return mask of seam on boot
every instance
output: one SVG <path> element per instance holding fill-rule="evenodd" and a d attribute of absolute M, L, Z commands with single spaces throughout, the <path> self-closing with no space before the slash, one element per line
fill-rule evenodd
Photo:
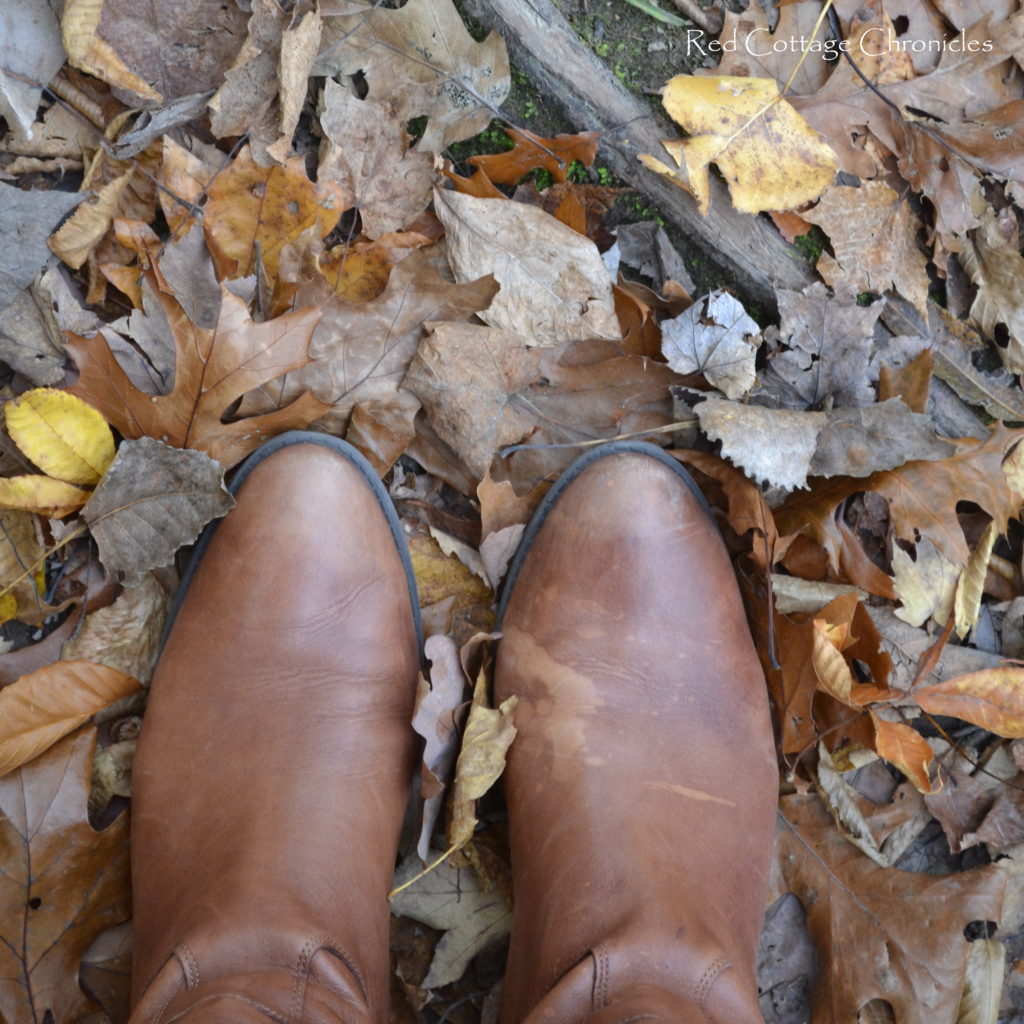
<path fill-rule="evenodd" d="M 712 1017 L 706 1007 L 706 999 L 713 984 L 725 969 L 731 967 L 731 962 L 725 957 L 721 955 L 712 960 L 693 989 L 693 997 L 708 1024 L 714 1024 Z"/>
<path fill-rule="evenodd" d="M 608 1005 L 608 993 L 610 973 L 610 960 L 606 944 L 600 943 L 591 952 L 595 962 L 593 987 L 591 1003 L 593 1011 L 602 1009 Z"/>
<path fill-rule="evenodd" d="M 176 962 L 183 975 L 186 989 L 189 987 L 188 971 L 180 956 L 176 955 L 178 950 L 174 950 L 152 976 L 143 991 L 147 992 L 167 965 L 172 962 Z M 157 1005 L 151 1018 L 154 1024 L 162 1024 L 164 1014 L 170 1001 L 177 993 L 174 987 L 170 987 L 168 991 Z"/>
<path fill-rule="evenodd" d="M 171 1024 L 186 1017 L 202 1005 L 224 999 L 235 999 L 253 1007 L 275 1024 L 286 1024 L 285 1020 L 270 1008 L 248 997 L 227 993 L 217 993 L 200 999 L 167 1020 L 164 1024 Z"/>
<path fill-rule="evenodd" d="M 327 934 L 322 933 L 310 937 L 304 945 L 293 970 L 295 974 L 290 1008 L 284 1024 L 300 1024 L 304 1010 L 305 992 L 313 959 L 318 952 L 324 950 L 337 958 L 351 974 L 357 985 L 364 1003 L 369 1001 L 365 982 L 353 958 Z"/>
<path fill-rule="evenodd" d="M 197 961 L 189 947 L 183 942 L 173 951 L 182 965 L 185 974 L 186 986 L 189 990 L 198 987 L 200 980 L 200 973 Z"/>

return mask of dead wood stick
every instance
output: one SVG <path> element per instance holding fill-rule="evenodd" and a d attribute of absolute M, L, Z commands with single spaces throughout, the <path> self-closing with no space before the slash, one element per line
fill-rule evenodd
<path fill-rule="evenodd" d="M 583 43 L 550 0 L 463 0 L 464 10 L 484 25 L 498 30 L 506 39 L 514 62 L 560 105 L 575 129 L 602 131 L 601 157 L 616 175 L 651 198 L 696 255 L 729 280 L 741 297 L 775 311 L 777 288 L 801 289 L 817 278 L 813 270 L 766 219 L 738 213 L 732 206 L 726 187 L 714 179 L 709 217 L 702 217 L 692 197 L 663 177 L 645 168 L 637 158 L 644 151 L 672 164 L 660 141 L 681 134 L 658 116 L 647 103 L 628 92 L 594 54 Z"/>

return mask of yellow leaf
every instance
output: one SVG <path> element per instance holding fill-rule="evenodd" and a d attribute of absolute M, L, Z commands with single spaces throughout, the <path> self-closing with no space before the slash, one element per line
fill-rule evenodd
<path fill-rule="evenodd" d="M 977 621 L 981 605 L 988 565 L 995 542 L 999 535 L 998 527 L 993 521 L 987 527 L 960 578 L 956 591 L 954 606 L 956 633 L 965 639 Z"/>
<path fill-rule="evenodd" d="M 60 661 L 24 676 L 0 690 L 0 777 L 37 756 L 102 709 L 141 688 L 136 680 L 114 669 L 84 661 Z"/>
<path fill-rule="evenodd" d="M 44 472 L 55 479 L 82 485 L 95 485 L 113 460 L 115 452 L 112 431 L 100 413 L 76 396 L 65 391 L 49 388 L 36 388 L 5 404 L 4 413 L 7 431 L 24 454 Z"/>
<path fill-rule="evenodd" d="M 19 509 L 57 518 L 62 518 L 81 507 L 91 497 L 91 493 L 76 486 L 41 475 L 23 475 L 7 478 L 0 478 L 0 509 Z"/>
<path fill-rule="evenodd" d="M 516 728 L 513 722 L 513 712 L 518 700 L 516 696 L 509 697 L 497 708 L 488 707 L 487 689 L 488 660 L 486 656 L 476 681 L 473 698 L 463 735 L 462 747 L 457 761 L 452 792 L 452 814 L 448 834 L 449 845 L 457 850 L 473 837 L 477 823 L 475 804 L 495 783 L 504 770 L 506 754 L 516 734 Z"/>
<path fill-rule="evenodd" d="M 160 103 L 163 96 L 126 66 L 110 45 L 96 35 L 103 12 L 103 0 L 68 0 L 61 22 L 62 41 L 70 63 L 77 68 L 102 80 L 113 86 L 126 89 L 135 93 L 142 99 Z"/>
<path fill-rule="evenodd" d="M 989 731 L 1008 738 L 1024 738 L 1024 668 L 1006 666 L 956 676 L 934 685 L 915 690 L 911 694 L 921 708 L 930 714 L 951 716 L 979 726 Z"/>
<path fill-rule="evenodd" d="M 11 591 L 0 596 L 0 623 L 16 618 L 30 617 L 37 623 L 46 612 L 40 597 L 41 587 L 25 571 L 40 562 L 45 551 L 37 539 L 32 517 L 28 512 L 9 511 L 0 513 L 0 592 L 9 586 Z"/>
<path fill-rule="evenodd" d="M 774 79 L 727 76 L 700 77 L 679 74 L 664 88 L 663 103 L 672 118 L 690 133 L 691 137 L 667 147 L 680 165 L 685 161 L 689 184 L 698 199 L 702 213 L 706 215 L 710 198 L 709 164 L 715 163 L 729 183 L 735 209 L 749 213 L 796 208 L 816 198 L 832 183 L 837 167 L 836 155 L 804 118 L 781 95 Z M 643 155 L 644 163 L 676 180 L 675 172 L 651 156 Z"/>
<path fill-rule="evenodd" d="M 855 684 L 855 680 L 845 659 L 829 637 L 829 631 L 835 629 L 822 620 L 814 620 L 814 631 L 812 641 L 812 664 L 821 689 L 843 703 L 851 706 L 851 693 Z"/>
<path fill-rule="evenodd" d="M 48 243 L 52 251 L 68 265 L 76 269 L 83 265 L 110 227 L 123 194 L 134 172 L 130 170 L 100 189 L 93 200 L 82 203 L 71 217 L 50 238 Z"/>
<path fill-rule="evenodd" d="M 871 711 L 871 717 L 875 730 L 875 750 L 881 758 L 898 768 L 920 792 L 928 794 L 933 792 L 929 771 L 934 753 L 922 735 L 909 725 L 884 720 Z"/>

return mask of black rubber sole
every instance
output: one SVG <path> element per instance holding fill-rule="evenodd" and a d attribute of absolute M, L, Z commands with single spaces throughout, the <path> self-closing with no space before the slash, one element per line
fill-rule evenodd
<path fill-rule="evenodd" d="M 642 441 L 612 441 L 594 448 L 575 459 L 566 469 L 548 492 L 532 516 L 506 574 L 497 610 L 496 629 L 500 630 L 502 621 L 515 584 L 532 544 L 552 509 L 566 489 L 586 468 L 605 457 L 626 452 L 641 454 L 651 457 L 672 470 L 691 492 L 714 523 L 714 518 L 711 507 L 693 479 L 679 461 L 665 453 L 663 449 L 651 443 Z"/>
<path fill-rule="evenodd" d="M 412 610 L 418 650 L 422 664 L 424 643 L 416 583 L 408 547 L 393 502 L 370 464 L 360 452 L 344 440 L 325 434 L 308 431 L 290 431 L 266 442 L 247 457 L 238 468 L 228 488 L 232 495 L 236 495 L 250 473 L 265 459 L 285 448 L 305 444 L 312 444 L 329 449 L 342 457 L 357 469 L 372 490 L 384 515 L 403 564 Z M 170 609 L 160 644 L 161 652 L 202 558 L 223 517 L 208 523 L 195 546 Z"/>

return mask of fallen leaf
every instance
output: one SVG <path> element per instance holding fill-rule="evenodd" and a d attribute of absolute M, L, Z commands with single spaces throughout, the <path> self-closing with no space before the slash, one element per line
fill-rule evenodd
<path fill-rule="evenodd" d="M 45 0 L 26 0 L 18 5 L 4 5 L 0 10 L 0 78 L 0 113 L 18 138 L 30 140 L 37 134 L 33 128 L 43 90 L 60 69 L 65 60 L 59 25 L 53 9 Z"/>
<path fill-rule="evenodd" d="M 429 971 L 422 983 L 423 989 L 435 989 L 458 980 L 475 955 L 509 933 L 512 914 L 497 888 L 485 891 L 473 867 L 458 868 L 444 861 L 390 898 L 391 912 L 445 931 L 435 950 Z M 394 884 L 397 888 L 411 881 L 423 868 L 415 852 L 404 860 L 395 874 Z M 436 850 L 430 853 L 431 864 L 442 855 Z"/>
<path fill-rule="evenodd" d="M 109 573 L 124 571 L 130 580 L 151 569 L 170 564 L 178 548 L 193 541 L 209 520 L 225 515 L 235 504 L 223 484 L 223 467 L 202 452 L 172 448 L 147 436 L 138 440 L 123 442 L 114 461 L 81 513 L 98 547 L 100 561 Z"/>
<path fill-rule="evenodd" d="M 90 492 L 70 484 L 39 475 L 20 475 L 0 479 L 0 509 L 12 509 L 29 511 L 56 518 L 62 518 L 81 507 L 90 498 Z"/>
<path fill-rule="evenodd" d="M 881 294 L 893 287 L 919 310 L 925 310 L 929 286 L 925 258 L 916 241 L 918 225 L 908 202 L 881 181 L 865 181 L 860 187 L 834 186 L 825 193 L 815 207 L 801 214 L 805 219 L 821 227 L 830 238 L 835 254 L 835 268 L 822 275 L 842 295 L 852 296 L 865 291 Z"/>
<path fill-rule="evenodd" d="M 203 230 L 199 225 L 194 225 L 179 237 L 172 237 L 166 244 L 159 262 L 160 275 L 190 321 L 199 329 L 212 329 L 216 327 L 221 303 L 221 295 L 214 271 L 212 258 L 206 246 Z M 173 339 L 168 348 L 173 353 Z"/>
<path fill-rule="evenodd" d="M 687 179 L 706 217 L 710 201 L 709 164 L 716 163 L 728 183 L 735 209 L 748 213 L 796 208 L 818 197 L 833 181 L 838 163 L 832 150 L 780 93 L 777 83 L 772 79 L 731 76 L 699 77 L 678 74 L 663 89 L 663 103 L 669 115 L 689 133 L 688 139 L 664 145 L 679 167 L 685 166 Z M 675 169 L 648 155 L 640 158 L 649 167 L 678 181 Z"/>
<path fill-rule="evenodd" d="M 131 974 L 133 943 L 132 921 L 126 921 L 101 931 L 83 954 L 78 977 L 83 991 L 96 1003 L 102 1007 L 109 1020 L 115 1024 L 125 1024 L 130 1017 L 131 999 Z"/>
<path fill-rule="evenodd" d="M 4 418 L 7 432 L 25 455 L 49 476 L 70 483 L 89 486 L 96 484 L 114 458 L 114 439 L 109 426 L 97 411 L 72 394 L 51 388 L 38 388 L 27 392 L 3 405 Z"/>
<path fill-rule="evenodd" d="M 996 1024 L 999 1014 L 1006 964 L 1007 950 L 999 939 L 976 939 L 971 944 L 961 1001 L 957 1013 L 957 1024 Z"/>
<path fill-rule="evenodd" d="M 37 538 L 32 515 L 22 511 L 0 511 L 0 590 L 6 591 L 0 599 L 0 624 L 11 619 L 28 620 L 47 614 L 39 587 L 40 583 L 45 587 L 45 573 L 43 569 L 45 551 Z M 26 577 L 24 570 L 38 567 Z"/>
<path fill-rule="evenodd" d="M 242 277 L 254 273 L 260 261 L 272 283 L 277 279 L 279 258 L 283 247 L 308 230 L 321 240 L 335 227 L 345 206 L 340 190 L 331 182 L 314 183 L 309 180 L 302 157 L 291 157 L 280 166 L 261 167 L 254 161 L 251 147 L 245 146 L 231 163 L 209 183 L 203 217 L 208 247 L 213 257 L 219 279 Z"/>
<path fill-rule="evenodd" d="M 447 233 L 449 259 L 457 280 L 464 283 L 490 272 L 502 288 L 490 306 L 479 314 L 486 324 L 519 334 L 529 344 L 545 346 L 597 336 L 612 339 L 622 336 L 615 311 L 611 280 L 595 244 L 542 211 L 526 205 L 502 200 L 479 199 L 451 191 L 435 190 L 435 207 Z"/>
<path fill-rule="evenodd" d="M 675 281 L 690 294 L 697 290 L 684 261 L 669 239 L 663 227 L 653 221 L 641 221 L 636 223 L 619 225 L 615 231 L 621 262 L 633 267 L 660 287 L 670 280 Z"/>
<path fill-rule="evenodd" d="M 812 1019 L 825 1022 L 852 1020 L 858 1009 L 873 998 L 890 1002 L 900 1024 L 923 1024 L 956 1018 L 971 946 L 962 933 L 970 921 L 999 920 L 1005 877 L 995 864 L 944 878 L 879 867 L 839 835 L 817 796 L 783 797 L 778 844 L 783 879 L 807 910 L 809 928 L 823 966 L 812 996 Z"/>
<path fill-rule="evenodd" d="M 402 384 L 419 398 L 437 434 L 457 452 L 474 475 L 482 479 L 496 454 L 502 447 L 520 440 L 533 426 L 510 403 L 510 397 L 540 379 L 539 360 L 522 339 L 510 332 L 497 328 L 450 322 L 425 325 L 430 332 L 420 344 Z"/>
<path fill-rule="evenodd" d="M 7 1021 L 77 1021 L 93 1008 L 77 984 L 80 959 L 96 935 L 108 926 L 125 920 L 130 915 L 130 894 L 127 815 L 122 814 L 106 829 L 98 833 L 87 823 L 86 810 L 96 731 L 88 728 L 66 739 L 32 763 L 0 780 L 0 894 L 0 1012 Z"/>
<path fill-rule="evenodd" d="M 677 317 L 662 322 L 662 353 L 671 369 L 681 374 L 701 373 L 710 384 L 731 399 L 740 399 L 748 393 L 756 381 L 755 359 L 761 343 L 760 328 L 746 313 L 742 305 L 724 290 L 715 290 L 695 303 Z"/>
<path fill-rule="evenodd" d="M 999 537 L 999 532 L 994 523 L 990 523 L 983 534 L 962 573 L 955 595 L 954 608 L 957 634 L 965 639 L 977 622 L 981 607 L 981 601 L 985 587 L 985 580 L 994 545 Z"/>
<path fill-rule="evenodd" d="M 515 738 L 514 710 L 519 699 L 513 695 L 494 708 L 488 706 L 488 680 L 489 658 L 485 655 L 476 682 L 472 700 L 464 730 L 452 788 L 451 817 L 447 838 L 449 845 L 456 848 L 462 847 L 471 840 L 477 826 L 476 801 L 490 789 L 504 770 L 507 750 Z"/>
<path fill-rule="evenodd" d="M 957 566 L 948 560 L 927 537 L 922 537 L 916 544 L 913 558 L 897 544 L 893 546 L 892 560 L 894 589 L 901 606 L 894 611 L 899 618 L 913 626 L 922 626 L 931 616 L 940 622 L 945 622 L 952 609 L 960 572 Z"/>
<path fill-rule="evenodd" d="M 824 285 L 817 281 L 800 292 L 779 288 L 778 295 L 781 321 L 776 350 L 770 354 L 768 366 L 763 376 L 764 392 L 786 408 L 851 407 L 869 405 L 876 399 L 871 384 L 878 372 L 872 365 L 874 327 L 884 305 L 879 301 L 863 307 L 848 299 L 830 297 Z"/>
<path fill-rule="evenodd" d="M 420 409 L 420 402 L 410 392 L 400 392 L 389 400 L 375 400 L 353 407 L 345 439 L 363 454 L 382 478 L 400 456 L 404 453 L 415 436 L 415 418 Z"/>
<path fill-rule="evenodd" d="M 81 660 L 59 662 L 22 677 L 0 690 L 0 777 L 35 758 L 107 706 L 139 689 L 141 684 L 135 679 L 115 669 Z"/>
<path fill-rule="evenodd" d="M 4 244 L 0 248 L 0 310 L 11 304 L 20 291 L 31 284 L 49 257 L 46 241 L 56 225 L 83 199 L 83 195 L 53 190 L 36 190 L 27 192 L 0 182 L 0 238 Z"/>
<path fill-rule="evenodd" d="M 600 135 L 596 132 L 585 132 L 573 135 L 560 134 L 552 138 L 543 138 L 525 129 L 509 127 L 506 131 L 514 146 L 506 152 L 471 156 L 467 162 L 485 173 L 489 181 L 497 184 L 516 185 L 530 171 L 539 167 L 547 171 L 555 182 L 565 182 L 568 178 L 571 164 L 576 161 L 590 167 L 596 156 Z"/>
<path fill-rule="evenodd" d="M 417 848 L 418 855 L 424 862 L 428 861 L 431 835 L 442 808 L 446 789 L 451 779 L 459 749 L 461 720 L 466 706 L 463 697 L 465 681 L 458 650 L 450 637 L 435 635 L 426 640 L 424 653 L 431 664 L 429 684 L 421 681 L 412 727 L 424 740 L 422 760 L 420 793 L 424 800 L 422 823 Z"/>
<path fill-rule="evenodd" d="M 387 105 L 358 98 L 354 91 L 327 79 L 319 111 L 321 128 L 326 138 L 321 148 L 317 182 L 333 182 L 338 186 L 342 209 L 358 208 L 363 232 L 372 239 L 402 229 L 430 204 L 434 177 L 432 154 L 418 150 L 409 151 L 406 121 L 397 117 Z"/>
<path fill-rule="evenodd" d="M 325 410 L 325 404 L 307 392 L 299 395 L 292 403 L 257 416 L 225 423 L 222 418 L 229 406 L 249 390 L 307 363 L 307 346 L 321 315 L 317 309 L 305 309 L 262 323 L 253 322 L 244 303 L 225 288 L 216 329 L 202 329 L 191 323 L 173 296 L 161 292 L 159 297 L 176 345 L 174 384 L 169 394 L 151 395 L 138 389 L 119 364 L 106 340 L 70 336 L 67 347 L 79 368 L 79 380 L 69 390 L 93 406 L 126 438 L 153 437 L 173 446 L 202 449 L 229 468 L 269 437 L 291 428 L 304 427 Z"/>
<path fill-rule="evenodd" d="M 399 121 L 426 115 L 428 119 L 417 149 L 439 153 L 451 144 L 484 131 L 508 94 L 511 79 L 505 43 L 495 31 L 478 43 L 469 34 L 451 0 L 412 0 L 396 11 L 371 3 L 360 4 L 359 13 L 329 18 L 325 23 L 321 51 L 312 73 L 319 75 L 365 74 L 369 100 L 391 104 Z"/>
<path fill-rule="evenodd" d="M 278 139 L 267 146 L 267 155 L 282 163 L 292 151 L 293 139 L 306 100 L 310 75 L 313 63 L 318 53 L 322 30 L 322 23 L 319 9 L 305 11 L 299 18 L 297 10 L 293 16 L 293 23 L 283 32 L 278 67 L 280 115 Z"/>
<path fill-rule="evenodd" d="M 133 170 L 128 171 L 101 187 L 92 198 L 78 208 L 72 216 L 49 240 L 50 249 L 69 266 L 77 269 L 82 267 L 107 233 L 118 210 L 120 202 L 133 176 Z"/>
<path fill-rule="evenodd" d="M 979 726 L 998 735 L 1014 738 L 1024 737 L 1024 669 L 1010 666 L 1005 666 L 960 675 L 929 686 L 919 687 L 912 692 L 913 698 L 924 711 L 936 715 L 948 715 Z"/>
<path fill-rule="evenodd" d="M 60 655 L 65 661 L 82 659 L 113 668 L 147 685 L 151 677 L 159 652 L 164 626 L 170 606 L 170 597 L 152 573 L 144 573 L 137 582 L 126 584 L 113 604 L 90 613 L 72 638 L 64 644 Z"/>
<path fill-rule="evenodd" d="M 911 726 L 901 722 L 887 721 L 872 711 L 871 717 L 875 730 L 875 749 L 881 758 L 898 768 L 922 794 L 930 794 L 934 789 L 930 776 L 930 767 L 933 761 L 933 752 L 922 735 Z"/>

